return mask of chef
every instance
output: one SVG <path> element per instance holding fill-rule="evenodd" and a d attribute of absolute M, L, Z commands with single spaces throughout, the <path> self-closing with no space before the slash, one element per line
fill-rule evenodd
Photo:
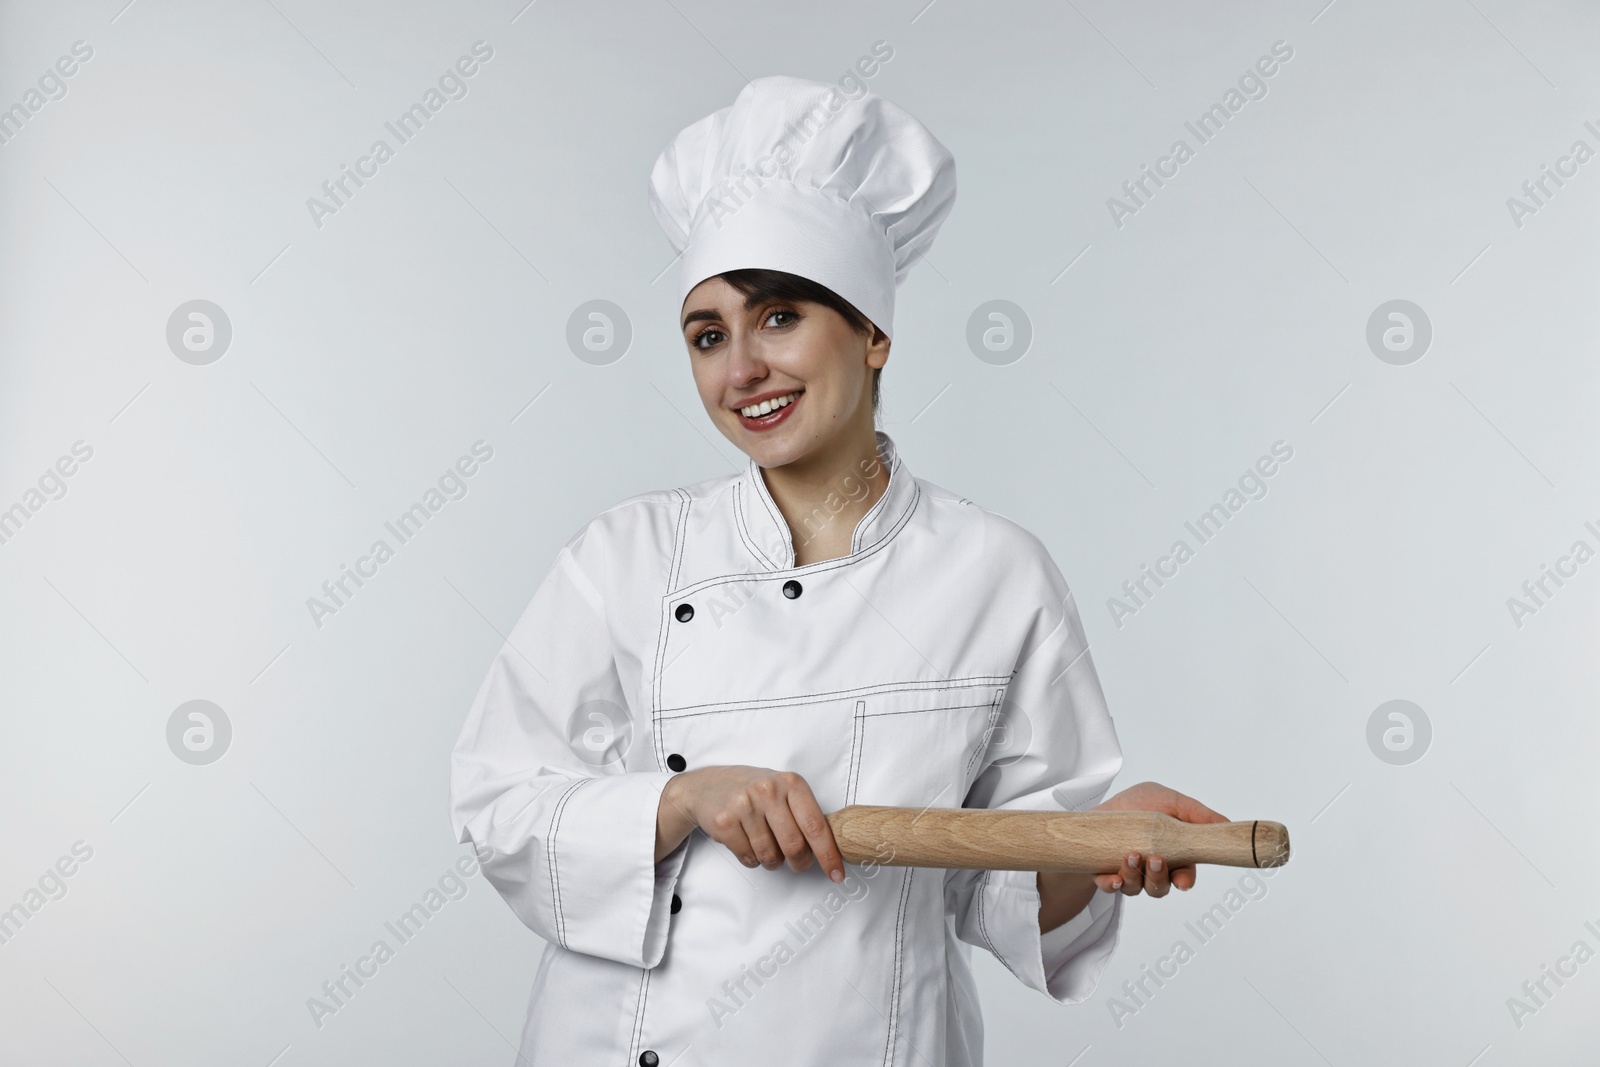
<path fill-rule="evenodd" d="M 891 350 L 895 288 L 931 243 L 955 200 L 954 159 L 921 123 L 879 95 L 801 79 L 771 76 L 751 81 L 732 104 L 682 129 L 654 164 L 649 204 L 681 256 L 679 320 L 695 385 L 713 426 L 750 458 L 740 473 L 629 498 L 602 512 L 567 541 L 482 682 L 452 755 L 451 820 L 459 840 L 490 856 L 481 869 L 520 919 L 545 940 L 520 1047 L 532 1065 L 974 1065 L 982 1062 L 982 1022 L 969 960 L 972 945 L 991 953 L 1018 981 L 1066 1005 L 1090 996 L 1117 942 L 1123 896 L 1192 887 L 1195 870 L 1132 853 L 1117 874 L 1090 876 L 843 863 L 823 815 L 849 804 L 1061 810 L 1159 810 L 1191 822 L 1224 821 L 1202 803 L 1150 782 L 1103 800 L 1122 757 L 1070 589 L 1040 540 L 1016 524 L 913 474 L 890 436 L 874 428 L 879 376 Z"/>

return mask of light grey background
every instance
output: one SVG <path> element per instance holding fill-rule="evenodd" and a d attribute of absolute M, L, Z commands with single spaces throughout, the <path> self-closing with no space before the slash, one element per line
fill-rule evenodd
<path fill-rule="evenodd" d="M 1296 856 L 1203 947 L 1183 925 L 1222 901 L 1240 872 L 1208 867 L 1191 893 L 1131 902 L 1119 950 L 1089 1002 L 1059 1008 L 977 953 L 992 1063 L 1573 1064 L 1593 1062 L 1600 962 L 1589 961 L 1519 1026 L 1506 1002 L 1581 939 L 1600 951 L 1596 850 L 1597 562 L 1591 560 L 1518 627 L 1506 603 L 1600 521 L 1596 440 L 1596 159 L 1517 225 L 1506 202 L 1581 139 L 1600 150 L 1600 11 L 1579 2 L 1012 4 L 749 5 L 647 0 L 617 4 L 94 1 L 0 6 L 0 108 L 16 103 L 80 39 L 94 54 L 0 150 L 0 508 L 13 506 L 80 439 L 94 454 L 0 549 L 0 909 L 19 902 L 78 840 L 94 853 L 0 950 L 0 1062 L 35 1065 L 509 1063 L 541 946 L 479 876 L 319 1029 L 305 1003 L 464 855 L 446 821 L 448 751 L 490 660 L 564 540 L 602 507 L 632 493 L 722 475 L 743 459 L 704 419 L 674 326 L 672 255 L 645 202 L 648 168 L 672 134 L 765 73 L 835 79 L 882 39 L 894 55 L 867 84 L 915 113 L 956 155 L 960 194 L 939 240 L 900 293 L 884 425 L 915 473 L 1015 519 L 1043 538 L 1074 588 L 1127 758 L 1115 789 L 1151 777 L 1233 816 L 1287 822 Z M 495 51 L 456 99 L 318 229 L 305 204 L 479 39 Z M 1280 439 L 1295 453 L 1217 537 L 1120 628 L 1106 603 Z M 307 602 L 480 439 L 494 458 L 334 616 L 314 624 Z M 1294 57 L 1120 229 L 1106 205 L 1279 40 Z M 967 348 L 967 317 L 994 298 L 1023 307 L 1035 336 L 1023 359 L 996 367 Z M 1423 359 L 1397 367 L 1367 348 L 1367 317 L 1394 298 L 1423 307 L 1435 334 Z M 634 336 L 623 359 L 596 367 L 567 349 L 568 315 L 597 298 L 624 308 Z M 224 308 L 234 336 L 219 362 L 191 366 L 167 347 L 168 316 L 195 298 Z M 1424 758 L 1396 767 L 1368 749 L 1367 719 L 1394 698 L 1416 702 L 1434 731 Z M 216 702 L 233 726 L 224 758 L 196 767 L 168 749 L 168 717 L 196 698 Z M 1111 999 L 1182 937 L 1196 955 L 1119 1027 Z"/>

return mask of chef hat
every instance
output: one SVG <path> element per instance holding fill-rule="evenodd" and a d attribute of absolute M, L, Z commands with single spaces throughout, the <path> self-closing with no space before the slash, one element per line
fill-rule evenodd
<path fill-rule="evenodd" d="M 893 103 L 866 90 L 851 98 L 835 84 L 775 75 L 752 80 L 731 104 L 682 129 L 656 160 L 650 178 L 649 205 L 680 257 L 678 304 L 705 278 L 742 267 L 785 271 L 819 283 L 848 301 L 886 334 L 891 336 L 895 289 L 932 242 L 954 202 L 954 157 L 919 121 Z"/>

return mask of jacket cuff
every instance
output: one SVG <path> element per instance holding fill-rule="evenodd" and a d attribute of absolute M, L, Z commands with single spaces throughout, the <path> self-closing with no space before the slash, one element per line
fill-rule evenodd
<path fill-rule="evenodd" d="M 994 953 L 1020 981 L 1065 1005 L 1085 1001 L 1093 992 L 1115 948 L 1120 931 L 1122 895 L 1096 891 L 1084 909 L 1062 926 L 1041 935 L 1038 925 L 1040 902 L 1035 871 L 990 871 L 981 890 L 979 924 Z"/>
<path fill-rule="evenodd" d="M 641 966 L 648 969 L 657 966 L 663 958 L 668 938 L 672 900 L 676 883 L 685 859 L 691 834 L 654 867 L 654 889 L 646 927 Z M 650 855 L 654 848 L 654 830 L 652 826 Z"/>
<path fill-rule="evenodd" d="M 1123 898 L 1121 893 L 1106 893 L 1097 890 L 1083 910 L 1066 923 L 1041 937 L 1042 969 L 1048 977 L 1046 991 L 1061 1004 L 1072 1004 L 1084 1001 L 1093 993 L 1119 939 Z"/>
<path fill-rule="evenodd" d="M 658 805 L 669 772 L 641 772 L 582 779 L 556 805 L 547 844 L 554 926 L 559 943 L 571 950 L 645 968 L 657 966 L 665 952 L 673 891 L 687 852 L 687 839 L 658 863 L 654 859 Z"/>

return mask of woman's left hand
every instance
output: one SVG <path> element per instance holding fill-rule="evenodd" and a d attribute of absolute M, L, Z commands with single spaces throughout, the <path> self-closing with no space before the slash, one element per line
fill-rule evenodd
<path fill-rule="evenodd" d="M 1170 868 L 1163 857 L 1154 854 L 1146 856 L 1131 851 L 1124 859 L 1122 868 L 1117 873 L 1094 875 L 1094 881 L 1101 891 L 1136 895 L 1142 891 L 1152 897 L 1164 897 L 1172 886 L 1186 891 L 1195 885 L 1196 871 L 1193 865 Z M 1093 810 L 1104 811 L 1158 811 L 1187 823 L 1217 823 L 1229 820 L 1195 799 L 1155 782 L 1142 782 L 1105 800 Z"/>

